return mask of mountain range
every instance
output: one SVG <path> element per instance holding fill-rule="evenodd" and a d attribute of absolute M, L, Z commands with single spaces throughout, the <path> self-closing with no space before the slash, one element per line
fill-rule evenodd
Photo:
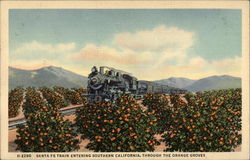
<path fill-rule="evenodd" d="M 223 75 L 219 76 L 212 76 L 196 80 L 194 80 L 186 78 L 179 78 L 173 77 L 166 79 L 158 80 L 154 82 L 164 85 L 174 86 L 173 87 L 185 89 L 189 91 L 194 91 L 192 92 L 200 91 L 215 90 L 222 89 L 237 88 L 241 88 L 241 78 L 227 75 Z"/>
<path fill-rule="evenodd" d="M 86 77 L 64 69 L 60 67 L 49 66 L 34 70 L 26 70 L 10 67 L 9 68 L 9 88 L 12 89 L 18 87 L 18 86 L 23 87 L 27 87 L 32 86 L 37 87 L 41 87 L 46 86 L 44 87 L 61 86 L 67 88 L 82 88 L 80 87 L 87 88 L 87 82 L 88 78 Z M 173 77 L 166 79 L 158 80 L 151 82 L 156 84 L 166 85 L 177 88 L 185 89 L 189 91 L 201 91 L 217 89 L 240 88 L 241 86 L 241 78 L 227 75 L 220 76 L 212 76 L 196 80 L 185 78 L 179 77 Z"/>
<path fill-rule="evenodd" d="M 29 87 L 27 86 L 41 87 L 46 86 L 44 87 L 61 86 L 67 88 L 80 88 L 82 87 L 86 88 L 87 86 L 87 82 L 88 78 L 64 69 L 59 67 L 49 66 L 50 67 L 46 67 L 35 70 L 24 70 L 11 67 L 9 67 L 9 88 L 12 89 L 16 87 Z"/>

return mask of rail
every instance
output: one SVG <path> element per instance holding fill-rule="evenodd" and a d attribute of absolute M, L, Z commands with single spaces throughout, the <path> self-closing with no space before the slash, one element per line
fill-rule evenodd
<path fill-rule="evenodd" d="M 15 129 L 17 125 L 24 124 L 26 123 L 26 121 L 24 117 L 19 119 L 13 120 L 9 120 L 8 130 L 9 128 L 9 130 L 14 129 Z M 72 108 L 73 107 L 67 108 L 63 108 L 58 112 L 60 113 L 67 116 L 68 115 L 76 114 L 75 113 L 77 108 L 81 107 L 83 105 L 77 105 L 79 106 L 75 106 Z"/>

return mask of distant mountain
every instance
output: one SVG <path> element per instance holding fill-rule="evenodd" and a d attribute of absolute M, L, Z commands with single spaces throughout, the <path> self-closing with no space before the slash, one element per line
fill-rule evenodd
<path fill-rule="evenodd" d="M 57 86 L 61 86 L 67 88 L 71 88 L 75 87 L 78 88 L 82 87 L 86 88 L 87 84 L 87 77 L 83 76 L 77 74 L 59 67 L 49 66 L 50 67 L 46 67 L 35 70 L 24 70 L 11 67 L 9 67 L 9 88 L 12 89 L 19 86 L 26 87 L 30 86 L 39 87 L 45 86 L 48 87 Z"/>
<path fill-rule="evenodd" d="M 12 89 L 19 86 L 22 87 L 26 87 L 30 86 L 39 87 L 45 86 L 48 87 L 57 86 L 61 86 L 67 88 L 78 88 L 82 87 L 87 88 L 87 82 L 88 78 L 64 69 L 59 67 L 50 66 L 34 70 L 25 70 L 9 67 L 9 88 Z M 178 78 L 174 77 L 166 79 L 159 80 L 151 82 L 146 80 L 144 83 L 149 84 L 155 88 L 164 88 L 164 90 L 177 90 L 184 89 L 190 91 L 203 91 L 216 89 L 241 88 L 241 78 L 237 77 L 228 76 L 227 74 L 222 76 L 213 76 L 197 80 L 187 79 L 189 78 Z"/>
<path fill-rule="evenodd" d="M 241 78 L 237 77 L 236 77 L 225 75 L 221 76 L 213 76 L 201 79 L 194 82 L 190 85 L 184 88 L 190 91 L 200 91 L 213 90 L 222 89 L 237 88 L 241 88 Z"/>
<path fill-rule="evenodd" d="M 183 78 L 171 77 L 171 78 L 159 80 L 153 81 L 159 84 L 166 85 L 178 88 L 184 88 L 194 83 L 196 80 L 189 79 L 187 78 Z"/>

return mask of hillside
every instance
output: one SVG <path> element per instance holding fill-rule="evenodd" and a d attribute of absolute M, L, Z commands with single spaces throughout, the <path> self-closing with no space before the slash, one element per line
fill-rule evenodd
<path fill-rule="evenodd" d="M 50 67 L 46 67 L 35 70 L 24 70 L 11 67 L 9 67 L 9 88 L 12 89 L 19 86 L 22 87 L 27 87 L 29 86 L 40 87 L 44 86 L 48 87 L 57 86 L 62 86 L 66 88 L 71 88 L 75 87 L 78 88 L 82 87 L 86 88 L 87 84 L 87 77 L 83 76 L 77 74 L 59 67 L 48 66 Z"/>
<path fill-rule="evenodd" d="M 184 88 L 194 83 L 196 80 L 189 79 L 187 78 L 183 78 L 171 77 L 171 78 L 159 80 L 153 81 L 159 84 L 166 85 L 178 88 Z"/>
<path fill-rule="evenodd" d="M 201 79 L 196 81 L 190 85 L 184 88 L 190 91 L 198 91 L 215 90 L 222 89 L 237 88 L 241 88 L 241 78 L 237 77 L 227 76 L 229 75 L 225 75 L 221 76 L 213 76 Z"/>

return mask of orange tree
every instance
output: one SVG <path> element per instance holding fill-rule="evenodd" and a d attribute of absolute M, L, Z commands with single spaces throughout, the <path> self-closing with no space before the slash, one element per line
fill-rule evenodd
<path fill-rule="evenodd" d="M 169 116 L 170 112 L 168 108 L 168 98 L 159 94 L 148 94 L 144 96 L 143 102 L 142 104 L 146 107 L 146 111 L 148 115 L 153 114 L 157 119 L 158 120 L 156 128 L 157 129 L 157 133 L 162 133 L 168 128 L 169 124 Z"/>
<path fill-rule="evenodd" d="M 72 90 L 67 90 L 65 97 L 66 100 L 70 102 L 68 103 L 74 104 L 72 105 L 83 104 L 85 100 L 80 94 L 81 93 L 76 92 L 78 91 Z"/>
<path fill-rule="evenodd" d="M 65 100 L 64 100 L 63 96 L 62 96 L 54 91 L 55 90 L 45 87 L 43 87 L 38 90 L 41 91 L 43 96 L 47 101 L 47 102 L 53 106 L 61 108 L 66 106 L 67 105 Z"/>
<path fill-rule="evenodd" d="M 83 92 L 85 91 L 82 89 L 74 89 L 76 88 L 70 89 L 65 88 L 61 87 L 55 86 L 53 88 L 56 93 L 64 97 L 65 100 L 67 105 L 70 104 L 76 105 L 77 104 L 83 104 L 85 100 L 86 99 L 82 96 L 81 95 L 82 91 Z"/>
<path fill-rule="evenodd" d="M 53 89 L 55 93 L 63 97 L 63 98 L 65 102 L 65 106 L 69 105 L 70 102 L 67 98 L 67 91 L 68 93 L 69 89 L 63 87 L 55 86 L 54 85 Z"/>
<path fill-rule="evenodd" d="M 85 104 L 82 108 L 77 111 L 76 124 L 78 128 L 77 131 L 82 134 L 82 138 L 90 139 L 90 143 L 88 143 L 87 148 L 91 150 L 105 152 L 121 152 L 152 151 L 154 150 L 154 146 L 160 143 L 153 137 L 156 131 L 155 127 L 157 124 L 157 119 L 152 115 L 147 114 L 142 111 L 142 107 L 136 104 L 135 100 L 126 95 L 122 95 L 114 104 L 107 102 L 96 102 L 92 104 Z"/>
<path fill-rule="evenodd" d="M 183 97 L 179 95 L 170 95 L 171 103 L 174 105 L 168 109 L 173 113 L 170 114 L 171 118 L 169 129 L 167 131 L 163 136 L 166 147 L 167 147 L 165 151 L 187 151 L 191 152 L 195 151 L 216 152 L 233 151 L 234 148 L 241 144 L 241 133 L 240 135 L 241 127 L 241 89 L 232 89 L 228 90 L 224 90 L 203 92 L 199 92 L 195 94 L 187 94 Z"/>
<path fill-rule="evenodd" d="M 87 89 L 81 88 L 72 88 L 72 90 L 73 90 L 79 94 L 81 98 L 81 103 L 84 103 L 86 100 L 86 96 L 83 95 L 87 93 Z"/>
<path fill-rule="evenodd" d="M 24 89 L 22 88 L 16 88 L 12 90 L 11 90 L 9 94 L 8 105 L 9 110 L 8 108 L 9 118 L 11 118 L 17 116 L 19 112 L 20 106 L 21 108 L 21 104 L 23 100 Z"/>
<path fill-rule="evenodd" d="M 40 94 L 35 90 L 28 90 L 26 96 L 26 101 L 24 105 L 25 116 L 26 120 L 26 124 L 17 126 L 17 139 L 14 141 L 17 145 L 17 150 L 25 152 L 67 152 L 75 150 L 79 148 L 78 141 L 75 137 L 77 136 L 73 129 L 72 125 L 69 121 L 65 121 L 58 111 L 58 106 L 52 106 L 48 104 L 42 99 Z"/>

